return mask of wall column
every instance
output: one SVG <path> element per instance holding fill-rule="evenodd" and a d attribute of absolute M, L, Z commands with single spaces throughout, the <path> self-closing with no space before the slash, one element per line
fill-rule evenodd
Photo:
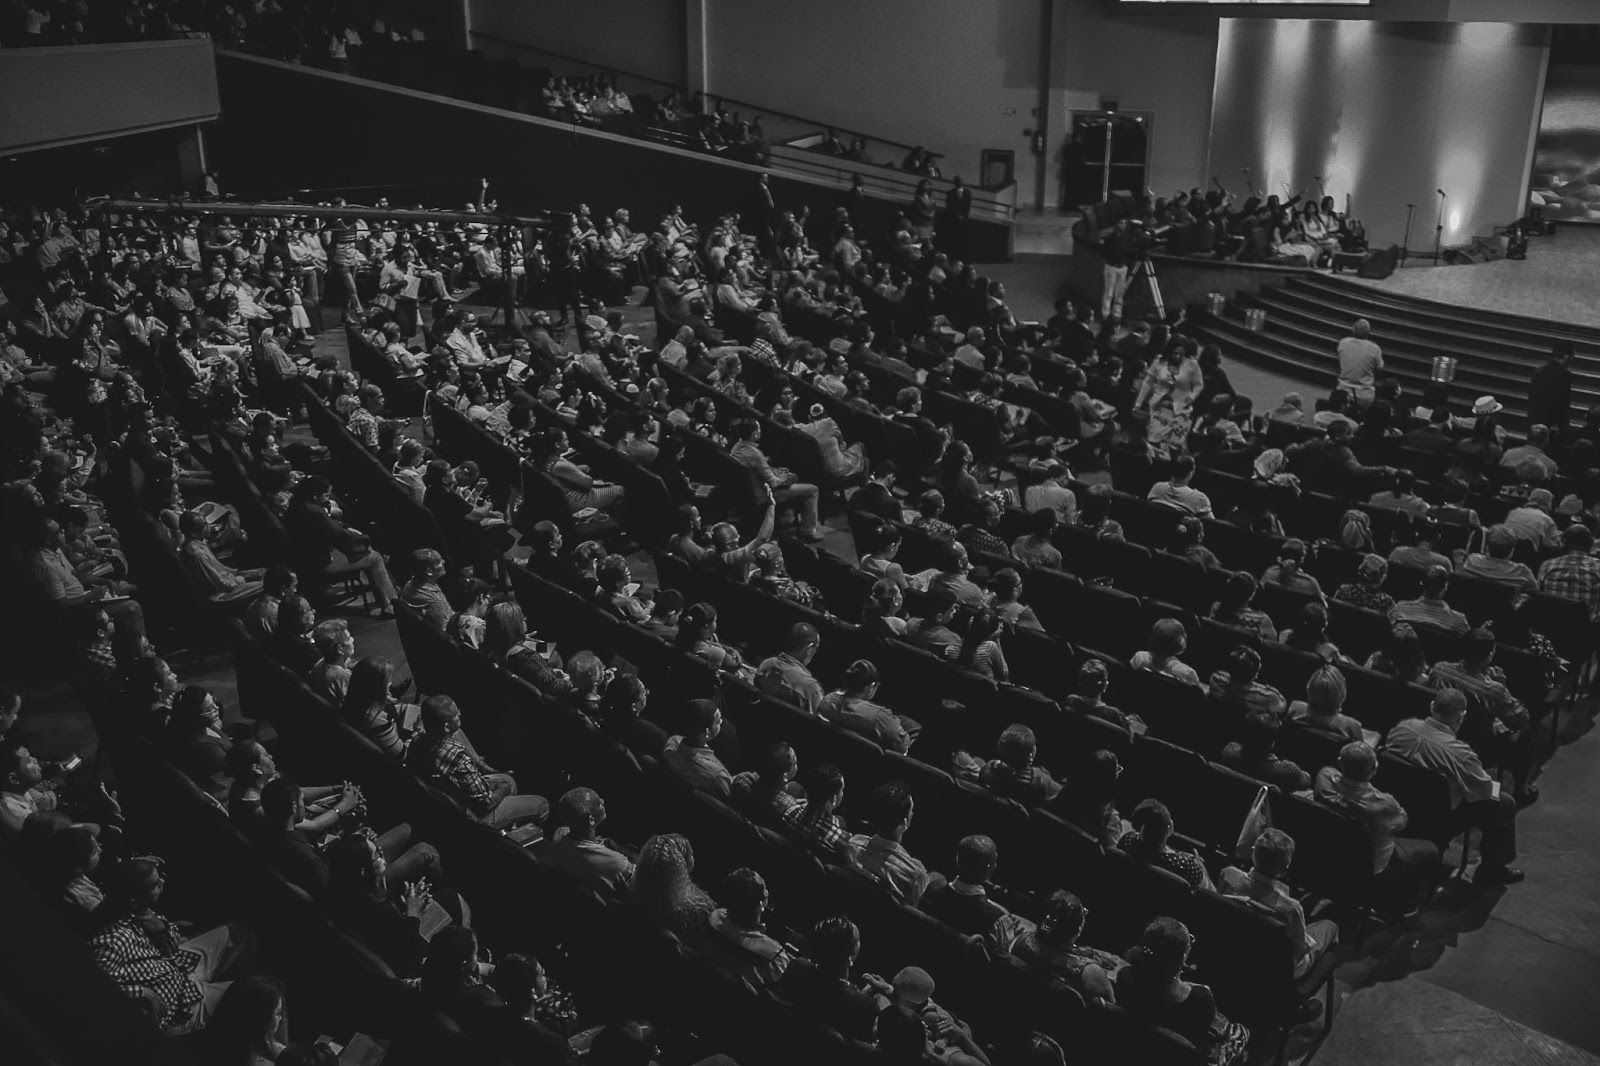
<path fill-rule="evenodd" d="M 1040 0 L 1040 23 L 1037 83 L 1037 101 L 1034 109 L 1033 128 L 1036 132 L 1034 142 L 1039 150 L 1033 154 L 1035 176 L 1034 207 L 1042 211 L 1045 206 L 1051 148 L 1052 121 L 1050 105 L 1052 78 L 1054 0 Z"/>
<path fill-rule="evenodd" d="M 205 174 L 209 168 L 201 125 L 195 125 L 184 132 L 175 149 L 180 186 L 190 192 L 197 192 L 203 189 Z"/>
<path fill-rule="evenodd" d="M 711 0 L 684 0 L 686 34 L 685 49 L 687 81 L 687 89 L 692 95 L 695 91 L 710 94 L 709 45 L 707 38 L 707 6 Z"/>

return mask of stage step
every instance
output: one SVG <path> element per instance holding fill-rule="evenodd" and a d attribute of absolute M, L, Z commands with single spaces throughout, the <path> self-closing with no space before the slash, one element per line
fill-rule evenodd
<path fill-rule="evenodd" d="M 1516 331 L 1522 336 L 1544 338 L 1543 349 L 1548 354 L 1550 340 L 1565 339 L 1594 348 L 1600 355 L 1600 329 L 1466 306 L 1393 292 L 1344 277 L 1325 274 L 1297 275 L 1290 283 L 1300 287 L 1359 299 L 1369 306 L 1384 306 L 1408 311 L 1417 316 L 1425 316 L 1458 326 L 1465 322 L 1490 326 L 1499 330 Z M 1470 267 L 1436 269 L 1472 269 Z"/>
<path fill-rule="evenodd" d="M 1419 322 L 1398 309 L 1366 309 L 1335 301 L 1336 297 L 1288 286 L 1262 290 L 1261 297 L 1265 305 L 1286 311 L 1293 310 L 1313 315 L 1340 337 L 1347 336 L 1356 317 L 1365 318 L 1372 326 L 1374 339 L 1386 347 L 1391 340 L 1409 341 L 1437 348 L 1434 354 L 1462 356 L 1473 354 L 1517 359 L 1520 363 L 1542 363 L 1549 355 L 1548 345 L 1520 339 L 1493 337 L 1453 320 L 1446 328 Z"/>

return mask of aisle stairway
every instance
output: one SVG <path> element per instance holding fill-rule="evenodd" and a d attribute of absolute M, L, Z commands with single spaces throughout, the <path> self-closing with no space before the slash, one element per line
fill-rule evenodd
<path fill-rule="evenodd" d="M 1556 340 L 1570 340 L 1575 347 L 1573 399 L 1575 414 L 1600 400 L 1600 331 L 1394 294 L 1337 277 L 1307 274 L 1288 277 L 1283 285 L 1237 295 L 1219 317 L 1202 310 L 1191 313 L 1190 330 L 1203 340 L 1220 344 L 1226 356 L 1315 383 L 1331 385 L 1338 369 L 1333 352 L 1356 318 L 1367 318 L 1384 353 L 1387 371 L 1414 393 L 1429 380 L 1434 357 L 1449 356 L 1459 360 L 1451 398 L 1464 409 L 1478 396 L 1492 394 L 1505 404 L 1504 419 L 1513 428 L 1525 427 L 1529 381 L 1534 370 L 1544 362 Z M 1265 321 L 1259 332 L 1248 329 L 1245 315 L 1251 308 L 1265 311 Z"/>

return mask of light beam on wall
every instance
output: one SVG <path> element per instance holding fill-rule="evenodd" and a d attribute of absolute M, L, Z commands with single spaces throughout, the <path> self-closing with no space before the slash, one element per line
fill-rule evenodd
<path fill-rule="evenodd" d="M 1459 23 L 1457 28 L 1458 40 L 1463 47 L 1483 51 L 1492 51 L 1512 41 L 1515 29 L 1512 24 L 1506 23 L 1472 22 L 1474 23 Z"/>
<path fill-rule="evenodd" d="M 1346 120 L 1341 116 L 1341 120 L 1328 145 L 1328 153 L 1322 164 L 1323 183 L 1329 194 L 1335 197 L 1338 208 L 1343 211 L 1346 203 L 1353 203 L 1359 198 L 1360 186 L 1370 135 L 1370 127 L 1364 123 Z M 1339 20 L 1333 28 L 1337 61 L 1341 69 L 1351 69 L 1367 55 L 1372 44 L 1373 24 L 1363 20 Z"/>
<path fill-rule="evenodd" d="M 1483 229 L 1489 220 L 1479 217 L 1495 146 L 1481 116 L 1491 111 L 1505 89 L 1499 78 L 1495 54 L 1516 47 L 1516 26 L 1504 23 L 1460 23 L 1456 28 L 1457 47 L 1448 51 L 1440 88 L 1450 106 L 1441 108 L 1441 119 L 1433 128 L 1438 139 L 1435 181 L 1449 195 L 1446 239 L 1464 241 Z"/>
<path fill-rule="evenodd" d="M 1297 118 L 1305 85 L 1305 71 L 1310 40 L 1311 23 L 1307 20 L 1285 19 L 1273 22 L 1273 36 L 1268 75 L 1269 90 L 1276 103 L 1269 116 L 1263 163 L 1263 183 L 1260 188 L 1261 195 L 1281 194 L 1284 184 L 1294 185 L 1297 170 L 1296 148 Z"/>

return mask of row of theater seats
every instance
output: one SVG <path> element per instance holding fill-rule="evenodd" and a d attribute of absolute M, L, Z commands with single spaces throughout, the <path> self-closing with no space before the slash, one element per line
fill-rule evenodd
<path fill-rule="evenodd" d="M 1101 747 L 1119 751 L 1135 769 L 1129 781 L 1175 801 L 1199 794 L 1217 796 L 1211 815 L 1195 820 L 1215 856 L 1230 846 L 1259 784 L 1179 747 L 1152 737 L 1133 741 L 1126 733 L 1097 720 L 1063 715 L 1053 702 L 1027 689 L 996 685 L 905 645 L 895 652 L 855 638 L 853 628 L 791 604 L 768 601 L 746 586 L 727 584 L 714 599 L 727 613 L 726 631 L 759 634 L 751 643 L 775 648 L 791 621 L 806 616 L 821 627 L 834 666 L 867 654 L 886 670 L 887 689 L 904 693 L 907 707 L 923 707 L 953 693 L 966 697 L 988 741 L 1014 719 L 1034 725 L 1063 770 Z M 955 782 L 944 770 L 885 752 L 869 741 L 806 716 L 748 688 L 724 683 L 721 689 L 726 711 L 750 739 L 788 737 L 811 759 L 813 750 L 839 762 L 853 781 L 872 783 L 891 775 L 907 780 L 917 791 L 920 809 L 934 813 L 917 824 L 944 826 L 957 837 L 944 839 L 938 852 L 949 853 L 961 832 L 982 830 L 997 836 L 1007 854 L 1025 856 L 1041 851 L 1031 831 L 1034 822 L 1076 839 L 1079 857 L 1100 856 L 1099 844 L 1047 811 L 1035 812 Z M 563 757 L 582 746 L 582 724 L 569 715 L 567 728 L 532 743 L 528 715 L 508 708 L 504 687 L 498 698 L 477 700 L 468 684 L 476 654 L 454 648 L 401 614 L 401 634 L 420 689 L 451 691 L 463 708 L 469 730 L 537 779 L 590 784 L 564 773 Z M 697 660 L 683 657 L 639 631 L 631 631 L 571 591 L 560 592 L 513 565 L 510 572 L 530 621 L 562 636 L 563 651 L 592 648 L 606 657 L 617 651 L 675 700 L 716 687 Z M 1364 829 L 1337 813 L 1271 790 L 1286 825 L 1328 847 L 1302 866 L 1308 880 L 1361 912 L 1370 903 L 1370 846 Z M 1076 886 L 1107 905 L 1106 936 L 1126 943 L 1153 913 L 1190 913 L 1171 893 L 1188 900 L 1186 885 L 1114 856 L 1106 870 L 1120 870 L 1146 886 L 1144 897 L 1132 897 L 1128 885 L 1078 874 Z M 434 413 L 438 447 L 457 460 L 486 454 L 452 451 L 465 441 L 479 449 L 504 447 L 454 413 L 440 409 Z M 585 616 L 617 632 L 589 635 L 574 621 Z M 1253 1016 L 1254 992 L 1234 997 L 1242 1016 Z M 532 689 L 494 669 L 525 703 Z M 1437 805 L 1441 798 L 1423 783 L 1417 806 Z M 1142 898 L 1149 906 L 1118 910 L 1113 901 Z M 484 469 L 510 474 L 509 462 L 483 462 Z M 1282 985 L 1261 1003 L 1281 1004 L 1286 993 Z M 663 584 L 673 583 L 662 556 Z M 601 789 L 618 784 L 610 777 L 599 780 Z M 746 609 L 738 610 L 733 600 L 743 597 Z M 684 589 L 697 599 L 703 590 Z"/>
<path fill-rule="evenodd" d="M 1123 591 L 1080 582 L 1072 574 L 1020 567 L 1046 624 L 1069 639 L 1098 651 L 1120 675 L 1128 655 L 1142 646 L 1152 621 L 1165 616 L 1184 620 L 1196 648 L 1193 658 L 1200 666 L 1218 665 L 1227 651 L 1241 642 L 1260 646 L 1257 637 L 1202 619 L 1216 599 L 1225 575 L 1137 544 L 1103 541 L 1069 528 L 1058 531 L 1057 539 L 1073 569 L 1086 576 L 1126 575 L 1140 592 L 1155 598 L 1144 601 Z M 1230 736 L 1192 708 L 1204 702 L 1200 692 L 1160 677 L 1130 674 L 1125 690 L 1155 697 L 1154 704 L 1177 712 L 1161 716 L 1173 736 L 1212 755 Z M 1369 726 L 1383 730 L 1401 718 L 1425 713 L 1432 694 L 1419 686 L 1402 684 L 1355 666 L 1346 670 L 1354 706 L 1371 707 Z M 440 447 L 457 458 L 477 458 L 485 469 L 509 470 L 515 453 L 453 413 L 441 409 L 435 415 Z M 1018 676 L 1052 695 L 1065 696 L 1067 686 L 1056 642 L 1019 632 L 1006 640 Z M 1362 660 L 1388 635 L 1388 620 L 1371 611 L 1335 604 L 1335 635 L 1352 655 Z M 1320 659 L 1269 643 L 1262 648 L 1266 680 L 1296 697 Z M 1132 531 L 1169 528 L 1173 514 L 1131 497 L 1117 497 L 1117 512 Z M 1502 658 L 1515 682 L 1536 705 L 1543 692 L 1533 692 L 1541 667 L 1515 648 L 1504 648 Z M 1282 628 L 1291 625 L 1308 598 L 1276 588 L 1263 591 L 1264 605 Z M 1335 548 L 1320 558 L 1322 576 L 1334 587 L 1351 577 L 1359 556 Z M 836 572 L 822 576 L 830 584 L 837 576 L 847 586 L 831 599 L 837 612 L 852 617 L 865 592 L 864 582 Z M 938 562 L 931 545 L 918 546 L 922 534 L 906 526 L 902 560 L 912 571 Z M 1238 532 L 1263 554 L 1238 564 L 1258 573 L 1275 560 L 1277 542 L 1217 523 L 1219 529 Z M 1437 656 L 1451 654 L 1455 641 L 1429 636 L 1429 650 Z M 1405 595 L 1417 576 L 1396 568 L 1396 592 Z M 737 481 L 744 469 L 728 458 L 724 470 Z M 998 568 L 1014 561 L 979 557 L 976 561 Z M 1573 605 L 1547 597 L 1552 611 Z M 1314 766 L 1331 762 L 1331 754 L 1322 752 Z M 1021 515 L 1013 513 L 1011 525 L 1020 525 Z M 702 440 L 708 453 L 719 450 Z"/>
<path fill-rule="evenodd" d="M 476 924 L 489 938 L 536 954 L 578 995 L 591 997 L 600 1018 L 664 1017 L 687 1030 L 712 1034 L 749 1061 L 864 1061 L 862 1053 L 827 1028 L 808 1024 L 782 1005 L 749 997 L 738 986 L 685 956 L 673 943 L 614 911 L 605 911 L 544 872 L 517 845 L 464 815 L 452 800 L 423 783 L 340 722 L 335 708 L 321 700 L 230 617 L 200 598 L 168 543 L 155 536 L 135 538 L 129 554 L 132 575 L 156 589 L 154 603 L 198 602 L 194 629 L 225 633 L 238 672 L 241 712 L 277 731 L 282 765 L 306 781 L 351 780 L 361 785 L 378 823 L 405 821 L 441 851 L 452 876 L 473 898 Z M 539 1062 L 467 1038 L 452 1019 L 431 1008 L 364 945 L 335 928 L 321 909 L 261 859 L 210 799 L 92 693 L 86 693 L 115 775 L 142 831 L 152 816 L 140 846 L 173 859 L 172 879 L 192 887 L 200 901 L 241 900 L 240 916 L 273 945 L 268 960 L 298 993 L 292 1005 L 297 1026 L 341 1036 L 357 1030 L 395 1042 L 388 1062 Z M 362 521 L 360 481 L 376 479 L 336 457 L 328 469 Z M 246 516 L 271 517 L 240 468 L 218 485 L 253 490 L 229 497 Z M 118 527 L 154 523 L 130 497 L 118 500 Z M 778 1059 L 761 1042 L 776 1026 L 796 1038 Z M 402 550 L 393 527 L 369 522 L 379 543 L 392 552 Z M 231 443 L 222 438 L 214 455 L 237 464 Z"/>
<path fill-rule="evenodd" d="M 461 1060 L 500 1062 L 492 1052 L 472 1045 L 453 1021 L 429 1006 L 370 949 L 343 930 L 300 889 L 285 879 L 240 832 L 209 796 L 179 770 L 117 705 L 114 695 L 74 674 L 74 689 L 90 715 L 108 779 L 114 783 L 127 820 L 130 854 L 160 854 L 167 862 L 167 906 L 202 926 L 240 920 L 252 930 L 261 946 L 263 965 L 294 990 L 290 1007 L 298 1030 L 323 1032 L 345 1042 L 357 1032 L 395 1041 L 389 1061 L 401 1064 Z M 139 498 L 145 474 L 136 461 L 119 455 L 119 469 L 104 484 L 119 489 L 104 496 L 108 511 L 118 531 L 150 625 L 182 633 L 196 649 L 215 648 L 218 633 L 237 623 L 203 595 Z"/>
<path fill-rule="evenodd" d="M 288 1008 L 298 1031 L 325 1033 L 344 1043 L 358 1032 L 393 1042 L 387 1061 L 399 1065 L 447 1061 L 501 1062 L 497 1056 L 469 1040 L 453 1020 L 428 1004 L 417 990 L 406 985 L 369 947 L 338 926 L 303 890 L 287 881 L 238 830 L 210 797 L 176 769 L 149 739 L 137 733 L 100 694 L 81 690 L 129 821 L 132 853 L 160 855 L 167 862 L 167 907 L 203 926 L 238 920 L 249 927 L 261 949 L 260 963 L 293 990 Z"/>

